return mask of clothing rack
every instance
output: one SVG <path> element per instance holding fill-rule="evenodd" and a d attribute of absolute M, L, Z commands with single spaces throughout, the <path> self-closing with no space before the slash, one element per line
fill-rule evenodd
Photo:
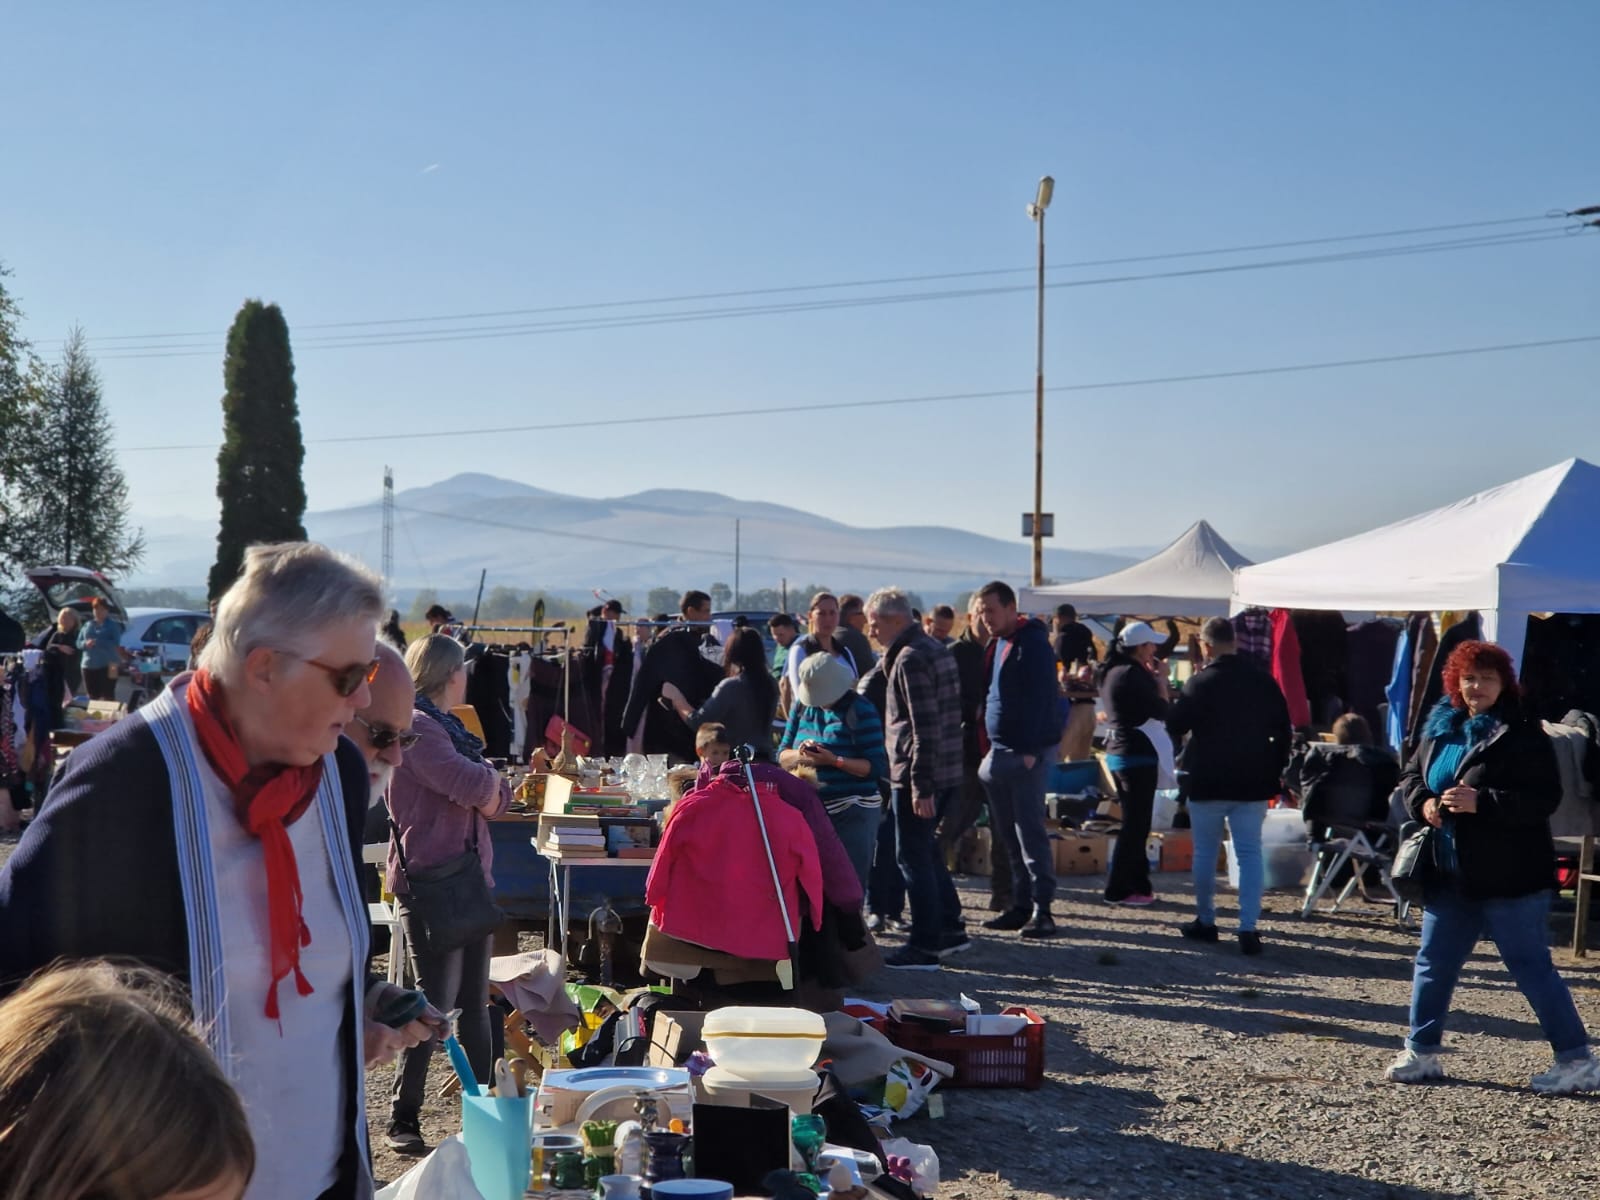
<path fill-rule="evenodd" d="M 459 636 L 464 641 L 470 640 L 470 636 L 475 633 L 518 633 L 546 635 L 556 633 L 563 635 L 563 643 L 559 652 L 563 658 L 562 683 L 563 687 L 562 710 L 562 720 L 570 725 L 571 659 L 571 639 L 575 628 L 566 625 L 544 626 L 511 626 L 468 624 L 461 628 Z"/>

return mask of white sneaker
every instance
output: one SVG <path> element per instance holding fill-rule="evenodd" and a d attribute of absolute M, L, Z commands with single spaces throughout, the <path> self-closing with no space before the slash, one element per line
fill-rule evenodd
<path fill-rule="evenodd" d="M 1567 1095 L 1579 1092 L 1600 1092 L 1600 1062 L 1591 1055 L 1583 1058 L 1556 1062 L 1548 1071 L 1534 1076 L 1531 1081 L 1532 1090 L 1540 1094 Z"/>
<path fill-rule="evenodd" d="M 1407 1048 L 1397 1056 L 1385 1071 L 1385 1078 L 1393 1082 L 1412 1084 L 1444 1079 L 1445 1072 L 1438 1054 L 1420 1052 Z"/>

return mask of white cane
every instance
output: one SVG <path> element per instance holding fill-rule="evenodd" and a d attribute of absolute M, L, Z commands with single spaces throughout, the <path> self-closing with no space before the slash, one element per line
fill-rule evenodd
<path fill-rule="evenodd" d="M 784 926 L 787 942 L 788 960 L 777 964 L 777 971 L 780 984 L 786 991 L 794 988 L 798 946 L 796 932 L 788 911 L 772 848 L 751 766 L 755 753 L 752 745 L 744 744 L 734 749 L 734 756 L 743 766 Z"/>

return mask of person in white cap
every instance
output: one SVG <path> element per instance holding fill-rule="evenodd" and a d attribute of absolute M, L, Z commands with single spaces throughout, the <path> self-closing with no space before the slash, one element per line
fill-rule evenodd
<path fill-rule="evenodd" d="M 1157 661 L 1157 650 L 1166 639 L 1146 622 L 1138 621 L 1126 625 L 1113 643 L 1100 672 L 1101 704 L 1110 727 L 1106 747 L 1106 762 L 1116 784 L 1121 824 L 1104 894 L 1106 903 L 1142 907 L 1154 902 L 1146 849 L 1163 754 L 1170 771 L 1171 743 L 1162 724 L 1168 709 L 1169 691 L 1166 675 Z"/>

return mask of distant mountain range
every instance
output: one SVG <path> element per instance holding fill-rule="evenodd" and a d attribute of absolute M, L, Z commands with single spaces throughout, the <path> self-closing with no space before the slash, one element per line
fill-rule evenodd
<path fill-rule="evenodd" d="M 395 589 L 433 588 L 443 592 L 475 587 L 481 570 L 487 569 L 489 584 L 583 594 L 596 587 L 619 593 L 664 586 L 676 588 L 735 582 L 735 520 L 739 521 L 740 588 L 747 591 L 777 586 L 784 577 L 792 590 L 813 582 L 856 592 L 895 582 L 931 599 L 963 593 L 990 577 L 1024 582 L 1029 569 L 1029 546 L 942 526 L 855 527 L 782 505 L 736 499 L 710 492 L 659 489 L 608 500 L 568 496 L 484 474 L 471 473 L 397 493 L 393 549 Z M 204 581 L 214 553 L 215 525 L 182 517 L 143 521 L 149 546 L 146 565 L 126 582 L 133 586 L 192 586 Z M 382 505 L 373 504 L 307 514 L 309 536 L 381 566 Z M 1126 566 L 1132 557 L 1112 553 L 1046 549 L 1045 574 L 1055 580 L 1087 578 Z"/>

